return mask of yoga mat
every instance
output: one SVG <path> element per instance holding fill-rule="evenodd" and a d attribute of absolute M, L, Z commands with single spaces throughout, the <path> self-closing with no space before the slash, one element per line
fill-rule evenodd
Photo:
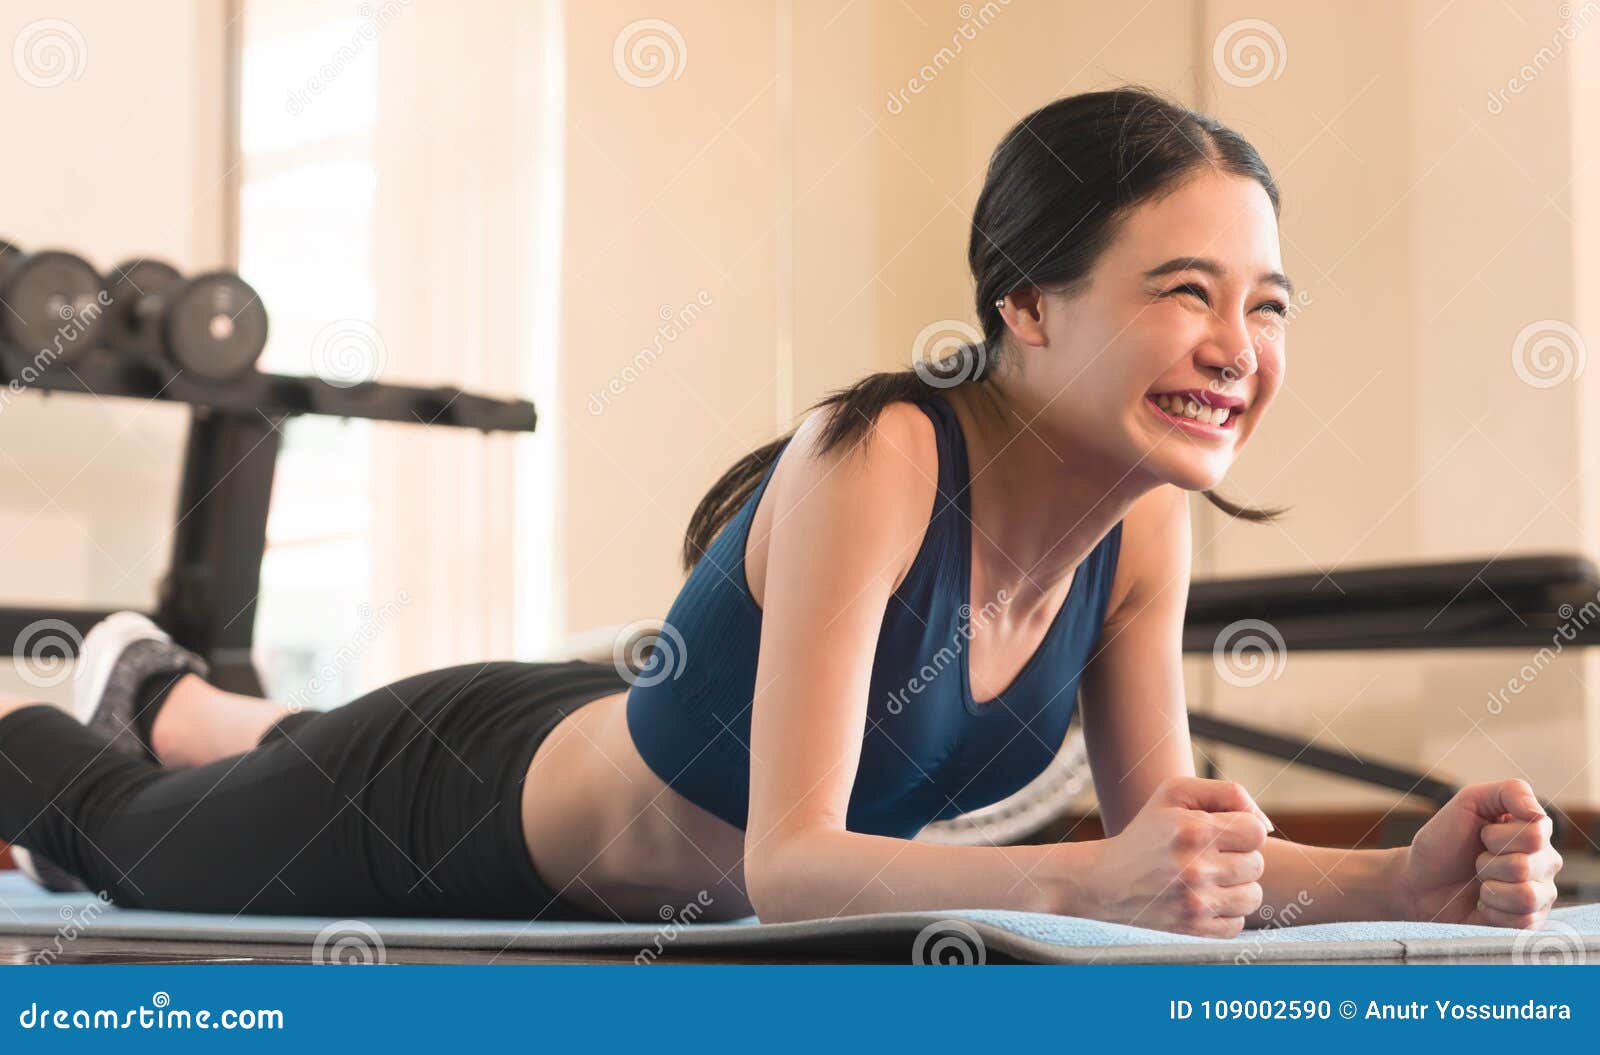
<path fill-rule="evenodd" d="M 384 947 L 568 953 L 624 952 L 643 962 L 682 960 L 698 954 L 755 958 L 830 957 L 898 962 L 1165 963 L 1233 963 L 1343 960 L 1413 962 L 1465 956 L 1497 956 L 1528 963 L 1600 963 L 1600 904 L 1557 908 L 1540 931 L 1517 931 L 1490 927 L 1404 922 L 1369 922 L 1266 927 L 1229 940 L 1212 940 L 1080 918 L 1010 911 L 964 910 L 876 914 L 768 925 L 750 919 L 723 923 L 682 921 L 681 913 L 656 925 L 560 921 L 369 918 L 353 920 L 313 917 L 202 914 L 116 908 L 89 894 L 51 894 L 17 873 L 0 873 L 0 934 L 43 937 L 43 949 L 73 937 L 306 945 L 326 959 L 357 955 L 376 938 Z"/>

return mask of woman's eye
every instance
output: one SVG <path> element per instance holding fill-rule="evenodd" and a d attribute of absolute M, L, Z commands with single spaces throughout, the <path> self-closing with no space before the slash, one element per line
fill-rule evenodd
<path fill-rule="evenodd" d="M 1280 302 L 1267 302 L 1259 306 L 1257 310 L 1266 312 L 1283 318 L 1287 318 L 1287 305 Z"/>
<path fill-rule="evenodd" d="M 1178 286 L 1168 291 L 1167 295 L 1169 296 L 1181 293 L 1186 293 L 1194 296 L 1199 299 L 1202 303 L 1210 304 L 1207 295 L 1203 288 L 1191 283 Z"/>

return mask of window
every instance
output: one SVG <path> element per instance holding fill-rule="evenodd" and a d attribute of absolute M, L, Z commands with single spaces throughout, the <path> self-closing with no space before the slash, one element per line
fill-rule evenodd
<path fill-rule="evenodd" d="M 353 322 L 370 324 L 373 311 L 372 228 L 377 179 L 371 142 L 377 115 L 380 34 L 372 33 L 351 3 L 300 0 L 291 4 L 248 4 L 241 15 L 239 270 L 259 291 L 271 317 L 271 338 L 260 368 L 274 372 L 311 375 L 328 369 L 314 360 L 319 333 Z M 365 422 L 308 417 L 292 419 L 283 427 L 255 632 L 255 659 L 270 695 L 313 708 L 346 701 L 361 682 L 361 629 L 373 616 L 363 608 L 371 587 L 371 426 Z"/>

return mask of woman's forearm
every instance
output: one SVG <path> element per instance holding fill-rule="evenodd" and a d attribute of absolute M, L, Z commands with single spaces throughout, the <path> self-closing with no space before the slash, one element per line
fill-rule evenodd
<path fill-rule="evenodd" d="M 1402 892 L 1398 874 L 1408 849 L 1350 850 L 1305 845 L 1270 837 L 1262 849 L 1265 865 L 1262 908 L 1246 920 L 1247 929 L 1343 921 L 1404 919 L 1410 911 Z"/>
<path fill-rule="evenodd" d="M 789 834 L 780 848 L 748 858 L 746 876 L 756 909 L 765 923 L 883 912 L 971 908 L 1011 909 L 1104 919 L 1104 906 L 1096 906 L 1089 879 L 1101 841 L 1002 847 L 952 847 L 828 829 Z M 1398 878 L 1407 849 L 1352 850 L 1304 845 L 1270 837 L 1262 850 L 1265 861 L 1262 907 L 1244 920 L 1247 929 L 1343 921 L 1405 919 L 1411 913 Z"/>
<path fill-rule="evenodd" d="M 747 854 L 746 877 L 755 910 L 765 923 L 881 912 L 974 908 L 1004 909 L 1081 915 L 1092 914 L 1073 876 L 1092 854 L 1093 842 L 1001 847 L 955 847 L 828 829 L 814 829 L 785 836 L 782 846 Z"/>

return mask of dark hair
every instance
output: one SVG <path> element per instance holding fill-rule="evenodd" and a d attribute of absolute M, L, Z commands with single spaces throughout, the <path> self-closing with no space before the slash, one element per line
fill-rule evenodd
<path fill-rule="evenodd" d="M 1218 122 L 1141 88 L 1124 88 L 1063 97 L 1024 117 L 1003 139 L 992 156 L 972 220 L 968 252 L 982 334 L 981 342 L 965 342 L 949 357 L 901 371 L 874 373 L 817 401 L 811 409 L 828 408 L 818 452 L 824 453 L 862 438 L 888 404 L 926 398 L 930 388 L 984 381 L 1003 347 L 1006 325 L 996 302 L 1020 287 L 1049 287 L 1069 291 L 1083 282 L 1129 210 L 1172 190 L 1186 177 L 1204 166 L 1257 181 L 1268 194 L 1275 214 L 1279 208 L 1279 189 L 1260 155 L 1243 137 Z M 689 522 L 681 557 L 690 570 L 717 534 L 754 491 L 764 473 L 793 436 L 793 431 L 741 457 L 704 495 Z M 1285 510 L 1243 507 L 1207 489 L 1206 499 L 1231 516 L 1255 522 L 1272 521 Z"/>

